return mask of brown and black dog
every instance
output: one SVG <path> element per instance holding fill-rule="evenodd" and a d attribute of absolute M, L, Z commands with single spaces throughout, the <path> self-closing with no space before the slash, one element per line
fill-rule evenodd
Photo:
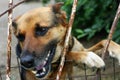
<path fill-rule="evenodd" d="M 66 16 L 65 12 L 60 9 L 63 3 L 57 3 L 57 4 L 47 7 L 43 7 L 31 10 L 15 19 L 12 24 L 13 26 L 13 30 L 14 34 L 18 40 L 18 43 L 16 47 L 16 52 L 18 57 L 19 57 L 21 65 L 21 76 L 22 80 L 34 80 L 54 78 L 56 77 L 56 73 L 58 69 L 58 63 L 61 56 L 61 52 L 63 48 L 64 41 L 68 24 L 66 21 Z M 69 46 L 70 46 L 69 49 L 68 53 L 66 55 L 66 60 L 70 60 L 74 61 L 69 63 L 71 64 L 65 63 L 65 66 L 64 66 L 61 78 L 63 80 L 66 76 L 68 74 L 72 73 L 72 69 L 74 65 L 74 63 L 77 64 L 83 63 L 90 67 L 95 67 L 100 68 L 105 66 L 105 64 L 103 60 L 97 55 L 96 56 L 97 51 L 103 49 L 105 45 L 106 41 L 107 40 L 103 40 L 89 49 L 85 49 L 81 43 L 77 41 L 77 39 L 71 36 L 71 38 Z M 114 42 L 112 40 L 108 49 L 109 55 L 117 59 L 119 59 L 118 60 L 120 64 L 120 46 Z"/>

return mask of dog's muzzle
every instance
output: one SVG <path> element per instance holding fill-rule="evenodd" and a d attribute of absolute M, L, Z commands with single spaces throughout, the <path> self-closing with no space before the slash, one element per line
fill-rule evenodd
<path fill-rule="evenodd" d="M 41 78 L 45 77 L 49 72 L 51 69 L 51 63 L 55 54 L 56 48 L 56 46 L 54 46 L 54 47 L 47 51 L 45 51 L 45 54 L 47 54 L 43 59 L 42 57 L 42 62 L 40 59 L 39 62 L 37 60 L 38 64 L 36 66 L 35 61 L 35 57 L 34 59 L 33 55 L 28 55 L 24 57 L 22 57 L 20 58 L 21 66 L 25 69 L 31 69 L 32 68 L 34 70 L 36 77 Z"/>
<path fill-rule="evenodd" d="M 56 47 L 52 48 L 54 49 L 49 50 L 47 55 L 42 65 L 38 65 L 36 68 L 37 73 L 36 71 L 36 77 L 41 78 L 45 77 L 47 74 L 51 69 L 51 63 L 53 58 L 55 54 Z"/>

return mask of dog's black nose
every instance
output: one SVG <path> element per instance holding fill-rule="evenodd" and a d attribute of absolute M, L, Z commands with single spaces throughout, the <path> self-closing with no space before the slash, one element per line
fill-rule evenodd
<path fill-rule="evenodd" d="M 32 55 L 27 55 L 20 58 L 21 65 L 25 67 L 26 68 L 32 68 L 34 65 L 34 59 Z"/>

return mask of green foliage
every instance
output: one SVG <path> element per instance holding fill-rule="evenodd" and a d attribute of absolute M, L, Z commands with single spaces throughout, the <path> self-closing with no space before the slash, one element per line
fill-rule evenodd
<path fill-rule="evenodd" d="M 108 33 L 113 21 L 117 8 L 117 5 L 115 1 L 113 0 L 78 0 L 78 4 L 76 12 L 76 15 L 73 27 L 73 31 L 72 31 L 74 36 L 76 36 L 78 38 L 86 37 L 87 39 L 91 39 L 96 33 L 102 31 L 100 30 L 104 30 Z M 70 15 L 73 2 L 73 0 L 65 0 L 67 1 L 62 0 L 66 3 L 65 4 L 63 7 L 63 11 L 64 9 L 67 13 L 68 19 L 69 20 Z M 119 31 L 120 33 L 120 27 L 118 26 L 117 30 L 115 32 L 113 39 L 117 41 L 118 42 L 120 42 L 120 36 Z M 119 26 L 120 24 L 120 23 L 118 24 Z"/>
<path fill-rule="evenodd" d="M 116 42 L 120 43 L 120 22 L 119 20 L 117 27 L 117 28 L 113 36 L 113 38 Z"/>
<path fill-rule="evenodd" d="M 42 0 L 42 4 L 43 2 L 44 4 L 49 2 L 49 0 Z"/>
<path fill-rule="evenodd" d="M 105 33 L 109 33 L 111 26 L 115 16 L 117 10 L 117 6 L 118 6 L 116 2 L 114 1 L 116 0 L 78 0 L 77 10 L 76 11 L 76 15 L 73 26 L 72 33 L 75 36 L 79 39 L 85 37 L 86 37 L 87 40 L 91 39 L 96 33 L 101 33 L 104 29 Z M 71 12 L 73 1 L 74 0 L 54 0 L 57 2 L 62 2 L 60 1 L 64 2 L 64 6 L 61 8 L 66 11 L 68 19 L 68 21 L 71 13 Z M 119 22 L 116 30 L 113 37 L 113 41 L 114 39 L 115 41 L 120 43 L 120 22 Z M 42 3 L 46 3 L 50 1 L 48 0 L 42 0 L 44 2 Z M 107 37 L 106 35 L 105 37 Z"/>

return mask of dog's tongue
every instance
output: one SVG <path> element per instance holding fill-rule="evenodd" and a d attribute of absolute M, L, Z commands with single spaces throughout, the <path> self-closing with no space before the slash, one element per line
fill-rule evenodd
<path fill-rule="evenodd" d="M 37 71 L 36 76 L 36 77 L 41 78 L 45 77 L 48 72 L 49 72 L 50 68 L 50 66 L 44 66 L 43 68 Z"/>
<path fill-rule="evenodd" d="M 55 48 L 53 48 L 49 53 L 48 51 L 48 55 L 47 58 L 49 59 L 47 59 L 40 65 L 36 67 L 37 73 L 36 72 L 36 77 L 41 78 L 45 77 L 46 75 L 49 71 L 51 67 L 51 64 L 50 64 L 54 56 L 53 56 L 55 53 Z"/>
<path fill-rule="evenodd" d="M 45 66 L 46 62 L 44 62 L 44 63 L 36 67 L 36 70 L 39 71 L 40 70 Z"/>

